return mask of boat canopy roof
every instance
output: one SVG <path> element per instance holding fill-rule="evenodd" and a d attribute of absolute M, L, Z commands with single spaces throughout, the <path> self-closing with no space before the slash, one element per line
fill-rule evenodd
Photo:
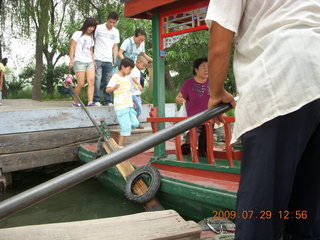
<path fill-rule="evenodd" d="M 205 2 L 210 2 L 207 0 L 201 0 L 199 1 L 189 0 L 138 0 L 120 0 L 120 2 L 124 3 L 124 16 L 130 18 L 151 19 L 154 14 L 156 9 L 159 9 L 160 13 L 163 14 L 169 11 L 183 7 L 186 7 L 195 6 L 200 3 Z"/>

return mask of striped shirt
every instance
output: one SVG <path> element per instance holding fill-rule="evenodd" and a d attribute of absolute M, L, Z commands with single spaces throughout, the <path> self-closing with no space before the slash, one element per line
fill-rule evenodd
<path fill-rule="evenodd" d="M 320 98 L 320 56 L 319 52 L 320 46 L 320 1 L 286 0 L 222 0 L 211 0 L 209 5 L 206 20 L 209 29 L 213 20 L 223 27 L 235 33 L 235 39 L 236 47 L 233 64 L 239 98 L 235 111 L 236 122 L 234 128 L 232 142 L 246 132 L 260 126 L 264 123 L 282 115 L 288 114 L 315 100 Z"/>
<path fill-rule="evenodd" d="M 114 106 L 115 110 L 118 110 L 130 107 L 133 107 L 132 95 L 131 88 L 131 84 L 130 80 L 129 75 L 124 77 L 119 76 L 118 73 L 115 73 L 110 80 L 107 86 L 108 87 L 114 87 L 116 84 L 120 84 L 120 88 L 116 89 L 113 93 L 114 97 Z"/>

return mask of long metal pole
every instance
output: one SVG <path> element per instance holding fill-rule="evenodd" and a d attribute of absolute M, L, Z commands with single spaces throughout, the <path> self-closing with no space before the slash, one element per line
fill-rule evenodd
<path fill-rule="evenodd" d="M 1 202 L 0 203 L 0 220 L 34 204 L 39 202 L 67 189 L 89 178 L 94 176 L 119 163 L 153 147 L 173 137 L 210 119 L 231 109 L 230 104 L 221 104 L 214 108 L 205 111 L 160 131 L 110 154 L 83 165 L 55 178 Z"/>
<path fill-rule="evenodd" d="M 72 92 L 72 94 L 76 97 L 80 104 L 82 108 L 86 113 L 89 118 L 92 122 L 99 133 L 100 133 L 100 129 L 97 123 L 94 119 L 93 117 L 87 109 L 79 96 L 75 93 L 72 85 L 67 83 L 68 82 L 65 82 Z"/>

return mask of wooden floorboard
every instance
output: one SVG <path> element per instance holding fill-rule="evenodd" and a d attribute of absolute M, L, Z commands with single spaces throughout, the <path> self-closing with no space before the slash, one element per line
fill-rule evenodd
<path fill-rule="evenodd" d="M 201 228 L 198 224 L 192 221 L 185 221 L 179 214 L 172 210 L 164 210 L 166 211 L 147 212 L 124 216 L 109 218 L 83 221 L 27 226 L 3 229 L 0 229 L 0 233 L 1 239 L 12 240 L 95 240 L 99 239 L 118 240 L 124 239 L 127 240 L 143 240 L 154 239 L 161 240 L 177 239 L 191 240 L 200 239 Z"/>
<path fill-rule="evenodd" d="M 0 155 L 0 161 L 1 169 L 3 173 L 7 173 L 26 169 L 30 169 L 38 167 L 46 166 L 54 164 L 67 162 L 78 161 L 79 159 L 75 151 L 77 146 L 72 144 L 71 146 L 67 146 L 63 147 L 46 150 L 27 152 L 12 154 L 4 154 Z"/>
<path fill-rule="evenodd" d="M 40 150 L 44 150 L 66 146 L 74 144 L 81 142 L 95 140 L 97 141 L 99 137 L 99 133 L 95 127 L 86 127 L 88 128 L 65 129 L 54 130 L 48 131 L 40 131 L 27 133 L 11 134 L 0 134 L 0 141 L 1 145 L 0 150 L 0 154 L 6 154 L 15 153 L 36 151 Z"/>

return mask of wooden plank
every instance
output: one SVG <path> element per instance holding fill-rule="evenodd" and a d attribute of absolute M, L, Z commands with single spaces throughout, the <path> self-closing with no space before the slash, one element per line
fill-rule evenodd
<path fill-rule="evenodd" d="M 19 133 L 24 132 L 43 131 L 57 129 L 62 129 L 84 127 L 91 127 L 92 123 L 83 110 L 79 108 L 65 108 L 63 109 L 48 109 L 15 111 L 11 112 L 1 112 L 0 117 L 0 121 L 4 123 L 0 127 L 0 132 L 3 134 Z M 110 124 L 115 124 L 117 123 L 115 115 L 113 109 L 91 108 L 90 111 L 95 119 L 99 120 L 104 120 Z"/>
<path fill-rule="evenodd" d="M 124 179 L 127 180 L 128 176 L 135 170 L 132 164 L 127 160 L 125 161 L 120 163 L 116 165 L 116 167 Z M 160 203 L 156 198 L 154 198 L 149 201 L 143 205 L 146 211 L 157 211 L 162 210 L 164 209 Z M 109 154 L 115 150 L 119 150 L 119 147 L 115 141 L 113 140 L 115 139 L 110 138 L 105 142 L 101 143 L 106 152 Z M 133 189 L 135 193 L 140 195 L 144 193 L 148 188 L 148 187 L 144 182 L 142 179 L 138 179 L 133 187 Z"/>
<path fill-rule="evenodd" d="M 117 168 L 120 173 L 124 178 L 126 181 L 127 179 L 127 178 L 130 174 L 130 173 L 134 171 L 134 167 L 132 166 L 128 160 L 125 161 L 116 165 Z M 104 142 L 102 144 L 103 147 L 109 155 L 111 153 L 115 150 L 118 150 L 119 148 L 119 147 L 116 142 L 115 142 L 113 138 L 111 138 Z M 114 150 L 112 150 L 113 148 Z"/>
<path fill-rule="evenodd" d="M 0 155 L 0 167 L 4 173 L 16 171 L 25 169 L 29 169 L 37 167 L 45 166 L 53 164 L 61 163 L 65 162 L 78 161 L 78 157 L 75 152 L 77 145 L 70 145 L 72 146 L 67 146 L 48 150 L 44 150 L 29 152 L 10 154 L 6 154 Z"/>
<path fill-rule="evenodd" d="M 200 239 L 201 228 L 198 224 L 192 221 L 186 221 L 178 214 L 172 210 L 165 210 L 167 211 L 147 212 L 124 216 L 110 218 L 64 223 L 59 223 L 19 227 L 3 229 L 0 229 L 0 233 L 1 239 L 12 240 L 69 240 L 73 239 L 82 240 L 91 240 L 102 239 L 115 240 L 128 239 L 132 240 L 151 239 L 162 239 L 164 240 L 177 239 L 191 240 Z"/>
<path fill-rule="evenodd" d="M 0 135 L 0 154 L 18 153 L 21 152 L 43 150 L 55 148 L 86 141 L 96 140 L 100 137 L 95 127 L 90 127 L 88 128 L 64 129 L 45 131 L 33 132 L 29 133 L 11 134 Z"/>
<path fill-rule="evenodd" d="M 20 109 L 16 110 L 13 108 L 4 111 L 2 107 L 4 106 L 8 108 L 11 101 L 7 100 L 0 109 L 0 134 L 12 134 L 26 132 L 33 132 L 60 129 L 81 128 L 94 126 L 84 111 L 80 108 L 64 107 L 53 109 L 45 109 L 44 105 L 42 109 Z M 91 107 L 89 110 L 95 120 L 100 124 L 100 120 L 104 120 L 109 125 L 118 124 L 116 116 L 113 107 L 104 106 L 102 107 Z M 145 120 L 148 116 L 151 106 L 145 104 L 142 109 L 142 113 L 140 117 L 140 121 L 145 122 Z M 22 100 L 20 104 L 25 104 Z"/>

